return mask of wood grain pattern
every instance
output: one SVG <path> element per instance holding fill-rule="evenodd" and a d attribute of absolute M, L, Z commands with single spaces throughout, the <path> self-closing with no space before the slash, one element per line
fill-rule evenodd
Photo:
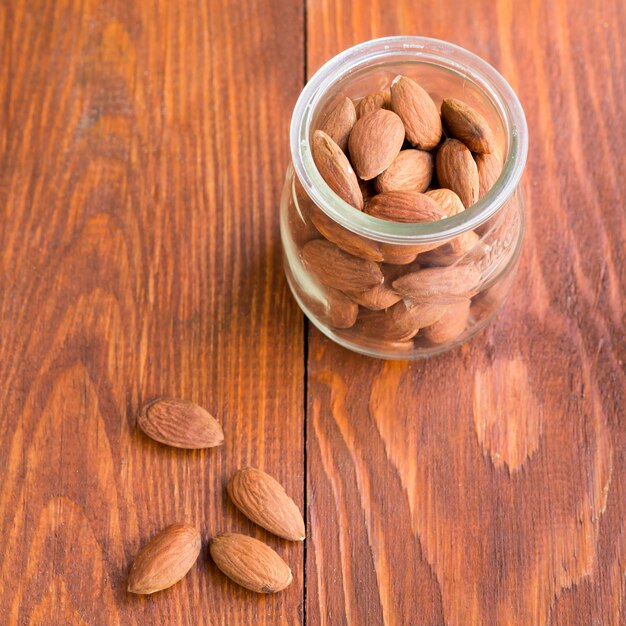
<path fill-rule="evenodd" d="M 314 0 L 304 0 L 183 2 L 102 0 L 0 2 L 0 534 L 0 624 L 157 624 L 492 625 L 618 626 L 626 621 L 626 304 L 626 184 L 622 171 L 626 163 L 626 52 L 621 34 L 626 24 L 626 6 L 620 0 L 514 4 L 506 0 L 465 2 Z M 385 363 L 350 354 L 310 330 L 307 367 L 301 315 L 286 288 L 281 269 L 277 206 L 288 153 L 288 124 L 306 66 L 309 74 L 335 53 L 366 38 L 403 33 L 430 35 L 465 45 L 500 69 L 520 95 L 531 128 L 531 148 L 525 184 L 531 218 L 517 288 L 498 321 L 466 347 L 425 363 Z M 230 504 L 223 488 L 235 469 L 250 463 L 279 478 L 301 508 L 306 473 L 308 514 L 307 553 L 258 529 Z M 205 541 L 198 564 L 181 584 L 155 597 L 131 598 L 124 590 L 128 566 L 138 550 L 156 531 L 177 520 L 197 524 Z M 291 565 L 296 580 L 277 596 L 254 596 L 225 579 L 209 561 L 205 540 L 220 529 L 246 532 L 269 542 Z M 142 402 L 161 394 L 186 397 L 205 406 L 221 420 L 227 440 L 222 448 L 202 451 L 170 450 L 136 431 L 135 415 Z"/>
<path fill-rule="evenodd" d="M 0 537 L 0 624 L 294 624 L 300 620 L 303 591 L 303 548 L 272 537 L 245 519 L 226 498 L 224 485 L 236 469 L 247 464 L 262 467 L 279 479 L 302 507 L 303 503 L 303 343 L 301 315 L 288 293 L 282 272 L 276 209 L 288 154 L 287 137 L 290 114 L 303 82 L 303 5 L 286 0 L 265 3 L 78 0 L 21 2 L 0 3 L 0 424 Z M 128 567 L 139 548 L 160 528 L 179 520 L 195 524 L 203 532 L 203 549 L 197 565 L 177 587 L 151 597 L 132 597 L 124 591 Z M 296 579 L 289 589 L 275 596 L 258 596 L 237 587 L 220 574 L 207 556 L 206 539 L 222 529 L 258 535 L 291 564 Z M 148 439 L 134 428 L 138 406 L 157 395 L 183 396 L 204 405 L 220 419 L 227 439 L 221 448 L 203 451 L 172 450 Z M 277 37 L 278 26 L 285 18 L 294 26 Z"/>
<path fill-rule="evenodd" d="M 307 438 L 309 523 L 311 528 L 307 556 L 307 615 L 310 624 L 589 625 L 619 625 L 626 621 L 626 424 L 626 300 L 626 183 L 620 173 L 626 164 L 626 107 L 626 52 L 616 27 L 626 25 L 624 2 L 529 2 L 523 8 L 506 0 L 466 2 L 309 2 L 307 20 L 309 74 L 335 53 L 362 40 L 393 34 L 418 34 L 450 40 L 472 50 L 500 69 L 519 95 L 528 117 L 531 147 L 525 182 L 530 219 L 519 279 L 511 300 L 494 324 L 465 348 L 422 364 L 384 363 L 346 353 L 313 330 L 310 334 Z"/>

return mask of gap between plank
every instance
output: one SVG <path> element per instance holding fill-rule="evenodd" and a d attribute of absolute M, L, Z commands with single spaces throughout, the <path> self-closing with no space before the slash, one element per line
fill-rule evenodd
<path fill-rule="evenodd" d="M 302 616 L 303 626 L 307 626 L 307 549 L 310 533 L 308 525 L 308 501 L 307 494 L 308 472 L 308 459 L 307 455 L 308 439 L 307 433 L 308 425 L 308 367 L 309 345 L 309 323 L 307 317 L 303 313 L 303 354 L 304 364 L 303 396 L 304 408 L 303 413 L 304 417 L 303 432 L 303 461 L 304 465 L 303 482 L 303 509 L 306 528 L 306 535 L 303 548 L 303 603 Z M 306 85 L 308 78 L 308 37 L 307 0 L 302 0 L 303 46 L 303 73 L 302 88 Z"/>

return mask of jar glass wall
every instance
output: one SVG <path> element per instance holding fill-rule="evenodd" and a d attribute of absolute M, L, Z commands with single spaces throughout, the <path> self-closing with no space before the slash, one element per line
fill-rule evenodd
<path fill-rule="evenodd" d="M 419 37 L 393 37 L 367 42 L 341 53 L 320 69 L 304 89 L 294 111 L 291 129 L 292 164 L 288 168 L 281 201 L 281 231 L 286 275 L 291 289 L 304 313 L 322 332 L 346 348 L 381 358 L 415 359 L 434 355 L 461 344 L 487 325 L 507 297 L 517 268 L 524 231 L 525 206 L 520 181 L 527 155 L 527 129 L 520 103 L 508 84 L 492 67 L 474 55 L 452 44 Z M 359 211 L 338 197 L 320 176 L 311 155 L 310 136 L 341 98 L 349 97 L 355 100 L 388 86 L 398 74 L 414 79 L 430 94 L 438 107 L 444 98 L 457 98 L 475 108 L 487 119 L 495 137 L 503 169 L 498 179 L 477 203 L 458 214 L 438 221 L 418 223 L 387 222 Z M 371 283 L 351 282 L 355 276 L 371 279 Z"/>

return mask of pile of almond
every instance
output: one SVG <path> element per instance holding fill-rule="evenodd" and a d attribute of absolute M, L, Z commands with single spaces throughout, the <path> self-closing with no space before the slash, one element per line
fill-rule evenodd
<path fill-rule="evenodd" d="M 502 160 L 490 125 L 478 111 L 458 99 L 444 99 L 440 108 L 418 83 L 405 76 L 396 76 L 389 89 L 370 94 L 355 102 L 346 96 L 335 105 L 311 136 L 312 155 L 321 175 L 333 191 L 356 210 L 384 220 L 407 223 L 435 221 L 461 213 L 488 192 L 502 170 Z M 476 268 L 490 253 L 478 233 L 471 231 L 449 240 L 421 246 L 388 244 L 363 237 L 337 224 L 311 201 L 302 187 L 296 182 L 296 199 L 300 210 L 315 228 L 302 239 L 301 257 L 308 271 L 315 276 L 327 300 L 324 306 L 312 299 L 307 305 L 332 328 L 353 330 L 401 348 L 411 348 L 417 335 L 428 344 L 442 344 L 455 340 L 467 327 L 472 300 L 478 293 L 482 273 Z"/>
<path fill-rule="evenodd" d="M 170 587 L 182 579 L 195 564 L 201 549 L 201 536 L 196 527 L 186 523 L 174 523 L 165 528 L 151 539 L 136 556 L 130 569 L 127 590 L 136 594 L 150 594 Z M 301 541 L 305 539 L 305 527 L 303 518 L 295 502 L 289 497 L 280 483 L 263 471 L 249 467 L 238 470 L 227 485 L 228 494 L 237 508 L 252 521 L 277 536 L 290 541 Z M 255 538 L 237 533 L 223 533 L 211 538 L 209 551 L 214 562 L 223 573 L 241 586 L 259 593 L 272 593 L 286 588 L 292 581 L 292 573 L 286 562 L 269 546 Z M 219 422 L 206 410 L 190 401 L 160 398 L 142 407 L 136 422 L 146 435 L 161 443 L 178 448 L 195 449 L 211 448 L 223 444 L 224 436 Z"/>

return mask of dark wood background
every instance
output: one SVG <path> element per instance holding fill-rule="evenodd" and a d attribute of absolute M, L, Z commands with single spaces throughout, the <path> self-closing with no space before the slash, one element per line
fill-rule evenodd
<path fill-rule="evenodd" d="M 208 0 L 47 0 L 4 0 L 0 5 L 0 624 L 236 624 L 614 626 L 626 623 L 626 105 L 626 4 L 621 0 L 382 2 L 378 0 Z M 347 353 L 307 326 L 288 291 L 281 267 L 277 206 L 287 162 L 290 113 L 306 78 L 329 57 L 359 41 L 390 34 L 420 34 L 454 41 L 483 57 L 502 72 L 520 96 L 530 127 L 530 153 L 524 183 L 531 218 L 515 293 L 497 320 L 469 345 L 436 359 L 415 364 L 377 361 Z M 125 593 L 126 569 L 140 546 L 159 528 L 178 520 L 197 524 L 205 540 L 222 529 L 254 534 L 276 548 L 292 567 L 295 581 L 284 593 L 260 597 L 239 588 L 219 574 L 203 549 L 199 563 L 181 584 L 149 598 Z M 228 503 L 223 486 L 234 470 L 249 463 L 273 473 L 308 513 L 307 545 L 290 545 L 254 527 Z M 133 423 L 140 404 L 157 395 L 183 396 L 203 404 L 219 418 L 227 435 L 223 448 L 200 452 L 173 451 L 138 434 Z"/>

